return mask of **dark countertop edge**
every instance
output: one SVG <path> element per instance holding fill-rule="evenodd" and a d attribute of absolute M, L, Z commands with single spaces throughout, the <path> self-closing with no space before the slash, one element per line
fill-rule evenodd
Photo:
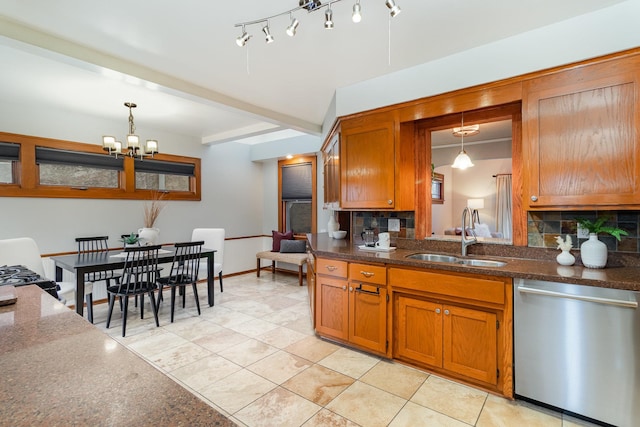
<path fill-rule="evenodd" d="M 518 279 L 540 280 L 617 289 L 636 291 L 640 291 L 640 267 L 630 266 L 615 266 L 602 269 L 594 269 L 586 268 L 580 265 L 566 266 L 559 265 L 555 260 L 499 256 L 495 255 L 488 256 L 477 254 L 471 254 L 466 258 L 485 259 L 494 259 L 508 262 L 505 267 L 481 267 L 407 259 L 407 255 L 423 252 L 448 254 L 462 258 L 459 253 L 447 251 L 415 248 L 404 248 L 398 247 L 395 251 L 387 252 L 374 252 L 358 250 L 357 245 L 349 241 L 332 239 L 326 234 L 307 234 L 311 251 L 317 256 L 339 259 L 382 264 L 389 266 L 411 267 L 462 273 L 472 273 Z"/>

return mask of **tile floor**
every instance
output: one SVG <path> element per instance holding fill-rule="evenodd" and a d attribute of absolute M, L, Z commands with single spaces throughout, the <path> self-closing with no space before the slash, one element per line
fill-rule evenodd
<path fill-rule="evenodd" d="M 126 338 L 122 338 L 120 318 L 115 315 L 110 328 L 106 330 L 107 303 L 95 306 L 95 324 L 240 426 L 324 426 L 442 426 L 453 427 L 476 426 L 545 426 L 570 427 L 590 425 L 582 421 L 522 402 L 514 402 L 414 369 L 319 339 L 312 331 L 306 286 L 299 287 L 296 275 L 264 274 L 258 279 L 254 273 L 224 279 L 224 293 L 220 293 L 216 282 L 215 307 L 206 306 L 206 285 L 198 285 L 202 314 L 198 317 L 192 292 L 188 291 L 185 310 L 178 303 L 175 323 L 169 321 L 169 293 L 165 290 L 165 300 L 160 309 L 160 328 L 155 327 L 150 307 L 145 306 L 145 319 L 139 319 L 139 312 L 130 304 Z"/>

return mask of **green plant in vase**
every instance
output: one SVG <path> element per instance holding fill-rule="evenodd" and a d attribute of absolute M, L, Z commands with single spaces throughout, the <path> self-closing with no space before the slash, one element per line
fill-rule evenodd
<path fill-rule="evenodd" d="M 621 240 L 621 236 L 625 236 L 628 235 L 628 232 L 620 228 L 616 227 L 606 226 L 605 224 L 609 219 L 609 217 L 602 216 L 604 217 L 599 217 L 596 221 L 592 221 L 588 219 L 582 218 L 575 218 L 580 227 L 588 230 L 590 234 L 596 234 L 604 233 L 609 234 L 613 236 L 619 241 Z"/>
<path fill-rule="evenodd" d="M 129 234 L 131 235 L 125 236 L 120 240 L 124 243 L 125 247 L 129 246 L 138 245 L 140 240 L 139 236 L 134 233 Z"/>
<path fill-rule="evenodd" d="M 582 264 L 588 268 L 605 268 L 608 255 L 608 250 L 606 244 L 597 239 L 598 234 L 603 233 L 610 234 L 620 241 L 622 236 L 629 235 L 626 231 L 617 227 L 605 225 L 609 218 L 605 216 L 602 216 L 593 221 L 583 218 L 577 218 L 576 220 L 580 227 L 587 229 L 590 232 L 589 239 L 582 243 L 580 248 Z"/>

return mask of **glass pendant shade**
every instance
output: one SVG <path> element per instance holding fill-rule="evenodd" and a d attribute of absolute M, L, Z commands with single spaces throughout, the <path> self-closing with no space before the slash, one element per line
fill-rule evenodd
<path fill-rule="evenodd" d="M 451 167 L 454 168 L 463 170 L 468 168 L 469 167 L 473 167 L 474 165 L 465 150 L 464 149 L 460 151 L 460 152 L 455 159 L 454 162 Z"/>

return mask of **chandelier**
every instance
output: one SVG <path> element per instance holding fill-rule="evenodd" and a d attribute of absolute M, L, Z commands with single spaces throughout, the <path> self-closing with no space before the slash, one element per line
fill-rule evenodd
<path fill-rule="evenodd" d="M 326 7 L 325 16 L 324 28 L 329 30 L 334 28 L 333 19 L 333 12 L 331 8 L 332 4 L 338 3 L 344 0 L 332 0 L 325 4 L 317 0 L 299 0 L 299 6 L 270 16 L 255 20 L 237 23 L 234 27 L 242 27 L 242 34 L 236 40 L 237 46 L 244 47 L 252 36 L 245 28 L 254 25 L 262 25 L 262 31 L 264 34 L 266 43 L 272 43 L 274 40 L 270 27 L 270 20 L 279 17 L 288 15 L 290 20 L 285 32 L 291 37 L 295 36 L 300 23 L 293 13 L 305 8 L 309 13 L 317 11 Z M 353 6 L 352 21 L 356 23 L 360 22 L 362 18 L 360 0 L 357 0 Z M 400 7 L 396 5 L 395 0 L 386 0 L 385 4 L 389 8 L 391 17 L 398 15 L 401 11 Z"/>
<path fill-rule="evenodd" d="M 109 155 L 113 155 L 117 158 L 119 154 L 126 155 L 130 157 L 138 157 L 142 160 L 144 156 L 152 156 L 158 152 L 158 140 L 147 140 L 145 144 L 141 147 L 139 136 L 135 134 L 135 129 L 134 118 L 132 114 L 132 109 L 138 106 L 132 102 L 125 102 L 124 104 L 129 110 L 128 125 L 129 123 L 129 131 L 126 137 L 124 146 L 121 141 L 117 141 L 115 137 L 106 135 L 102 136 L 103 144 L 103 150 L 107 151 Z"/>

